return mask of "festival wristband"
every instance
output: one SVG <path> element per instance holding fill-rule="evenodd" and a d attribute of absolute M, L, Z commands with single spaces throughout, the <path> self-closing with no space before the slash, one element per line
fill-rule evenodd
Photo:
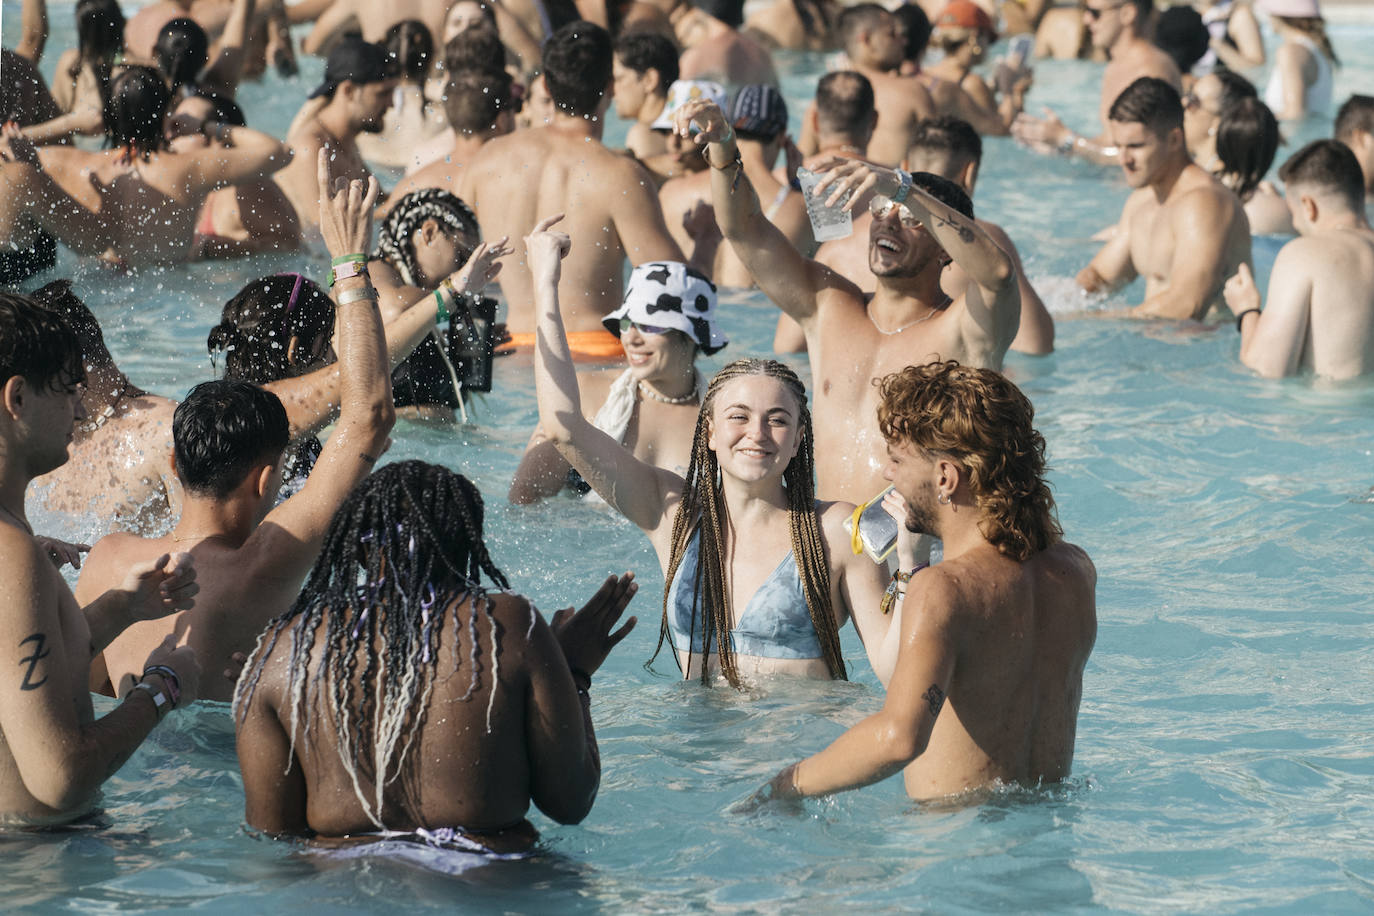
<path fill-rule="evenodd" d="M 338 295 L 336 301 L 340 306 L 366 300 L 374 303 L 378 301 L 378 295 L 375 289 L 368 285 L 345 290 Z"/>
<path fill-rule="evenodd" d="M 442 286 L 435 290 L 433 294 L 436 302 L 436 324 L 442 324 L 449 321 L 450 315 Z"/>
<path fill-rule="evenodd" d="M 361 262 L 365 263 L 368 259 L 366 253 L 354 253 L 339 256 L 332 259 L 331 266 L 338 266 L 350 262 Z"/>
<path fill-rule="evenodd" d="M 1251 308 L 1244 310 L 1237 316 L 1236 325 L 1236 329 L 1238 333 L 1242 333 L 1242 328 L 1243 322 L 1246 316 L 1252 313 L 1260 313 L 1262 309 L 1256 308 Z"/>
<path fill-rule="evenodd" d="M 146 667 L 141 676 L 141 680 L 145 679 L 150 675 L 156 675 L 162 678 L 171 702 L 171 708 L 176 708 L 180 701 L 181 693 L 179 676 L 171 667 L 164 665 L 151 665 Z"/>
<path fill-rule="evenodd" d="M 343 280 L 361 276 L 370 278 L 365 257 L 354 260 L 349 260 L 332 265 L 330 285 L 332 287 L 338 282 Z"/>

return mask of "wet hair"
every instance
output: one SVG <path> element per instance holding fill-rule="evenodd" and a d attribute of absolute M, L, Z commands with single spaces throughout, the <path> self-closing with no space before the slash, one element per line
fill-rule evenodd
<path fill-rule="evenodd" d="M 933 27 L 927 15 L 921 7 L 915 3 L 905 3 L 892 11 L 892 15 L 902 24 L 905 38 L 904 60 L 915 63 L 919 62 L 927 49 L 933 31 Z"/>
<path fill-rule="evenodd" d="M 485 666 L 489 679 L 488 730 L 499 673 L 497 626 L 480 580 L 483 575 L 498 588 L 507 589 L 510 583 L 490 557 L 483 540 L 483 500 L 471 481 L 440 466 L 412 460 L 386 465 L 359 483 L 339 507 L 326 533 L 320 553 L 300 593 L 289 610 L 269 623 L 234 693 L 235 717 L 243 722 L 266 663 L 284 636 L 289 637 L 289 664 L 285 700 L 293 756 L 298 735 L 308 743 L 313 730 L 333 726 L 332 744 L 366 815 L 380 829 L 386 788 L 401 776 L 428 710 L 450 606 L 468 597 L 468 614 L 452 613 L 454 673 L 461 667 L 465 623 L 471 670 L 466 702 L 479 688 L 479 614 L 487 619 L 491 643 Z M 372 782 L 374 798 L 368 799 L 361 780 Z"/>
<path fill-rule="evenodd" d="M 905 443 L 927 454 L 948 456 L 967 471 L 969 491 L 985 518 L 978 524 L 982 534 L 1003 555 L 1022 562 L 1062 538 L 1050 489 L 1045 480 L 1045 439 L 1033 426 L 1034 410 L 1029 400 L 1013 383 L 994 370 L 962 366 L 953 360 L 906 368 L 879 381 L 881 396 L 877 422 L 888 443 Z"/>
<path fill-rule="evenodd" d="M 561 27 L 545 42 L 543 54 L 543 73 L 546 85 L 556 107 L 568 115 L 585 118 L 594 115 L 604 96 L 612 76 L 613 50 L 610 35 L 606 30 L 592 23 L 579 20 Z"/>
<path fill-rule="evenodd" d="M 208 62 L 209 41 L 204 29 L 191 18 L 179 17 L 167 22 L 159 32 L 153 50 L 154 60 L 174 92 L 185 86 L 193 85 Z"/>
<path fill-rule="evenodd" d="M 1340 66 L 1341 62 L 1335 53 L 1326 30 L 1324 20 L 1321 16 L 1311 17 L 1292 17 L 1275 15 L 1272 18 L 1281 22 L 1301 33 L 1317 45 L 1322 54 L 1334 65 Z"/>
<path fill-rule="evenodd" d="M 125 18 L 116 0 L 78 0 L 75 9 L 78 53 L 68 73 L 71 79 L 77 79 L 83 67 L 90 66 L 95 76 L 102 109 L 109 94 L 109 84 L 115 59 L 124 51 Z"/>
<path fill-rule="evenodd" d="M 974 211 L 971 199 L 965 190 L 955 182 L 930 172 L 917 171 L 912 174 L 913 186 L 920 188 L 928 193 L 937 200 L 945 204 L 970 219 L 974 219 Z"/>
<path fill-rule="evenodd" d="M 100 324 L 88 307 L 72 290 L 72 280 L 60 279 L 49 283 L 33 292 L 32 299 L 36 304 L 58 315 L 75 334 L 81 346 L 84 364 L 87 368 L 113 365 L 113 361 L 105 342 Z"/>
<path fill-rule="evenodd" d="M 408 193 L 392 206 L 378 229 L 378 242 L 374 257 L 385 261 L 398 271 L 406 285 L 416 285 L 420 272 L 414 248 L 413 235 L 427 220 L 434 219 L 445 233 L 466 235 L 473 239 L 481 239 L 480 227 L 473 211 L 467 204 L 451 192 L 436 188 L 425 188 Z M 459 264 L 467 262 L 464 255 Z"/>
<path fill-rule="evenodd" d="M 622 65 L 640 74 L 652 69 L 657 72 L 659 80 L 655 91 L 660 94 L 666 94 L 668 87 L 679 78 L 679 53 L 673 42 L 657 32 L 640 29 L 623 34 L 615 43 L 614 53 Z"/>
<path fill-rule="evenodd" d="M 1353 152 L 1345 144 L 1333 139 L 1320 139 L 1307 144 L 1286 161 L 1279 171 L 1279 177 L 1288 187 L 1307 186 L 1342 198 L 1354 212 L 1363 212 L 1365 196 L 1363 173 Z"/>
<path fill-rule="evenodd" d="M 1280 134 L 1278 122 L 1266 104 L 1255 97 L 1249 97 L 1223 108 L 1217 125 L 1216 152 L 1222 166 L 1221 180 L 1244 202 L 1248 200 L 1265 176 L 1273 162 L 1280 142 Z"/>
<path fill-rule="evenodd" d="M 332 338 L 335 316 L 334 303 L 318 285 L 301 275 L 292 273 L 269 276 L 251 281 L 224 305 L 220 322 L 209 331 L 207 348 L 212 357 L 222 353 L 224 357 L 224 377 L 261 384 L 300 375 L 303 367 L 288 360 L 289 343 L 294 336 L 300 348 L 307 348 L 321 337 Z"/>
<path fill-rule="evenodd" d="M 110 95 L 105 103 L 104 118 L 106 145 L 112 148 L 129 148 L 135 153 L 143 157 L 165 148 L 164 121 L 170 106 L 171 92 L 157 71 L 145 66 L 130 66 L 111 81 Z"/>
<path fill-rule="evenodd" d="M 1218 69 L 1211 73 L 1221 82 L 1221 91 L 1218 98 L 1221 112 L 1247 98 L 1257 98 L 1257 89 L 1252 82 L 1243 76 L 1230 70 Z"/>
<path fill-rule="evenodd" d="M 744 21 L 743 13 L 745 0 L 692 0 L 692 6 L 733 28 L 738 28 Z"/>
<path fill-rule="evenodd" d="M 858 41 L 862 34 L 878 27 L 892 14 L 876 3 L 860 3 L 846 8 L 839 16 L 838 28 L 842 44 L 847 54 L 853 57 L 857 51 Z"/>
<path fill-rule="evenodd" d="M 1140 77 L 1119 94 L 1109 109 L 1109 120 L 1125 123 L 1141 123 L 1154 134 L 1162 137 L 1175 128 L 1182 129 L 1183 121 L 1183 108 L 1179 92 L 1169 83 L 1154 77 Z"/>
<path fill-rule="evenodd" d="M 246 118 L 242 109 L 235 100 L 209 89 L 198 86 L 188 88 L 183 97 L 203 99 L 211 105 L 211 116 L 208 120 L 214 120 L 229 126 L 247 126 Z"/>
<path fill-rule="evenodd" d="M 1374 136 L 1374 96 L 1354 94 L 1341 105 L 1334 122 L 1334 136 L 1343 142 L 1348 142 L 1356 131 L 1361 131 Z"/>
<path fill-rule="evenodd" d="M 64 318 L 53 309 L 45 307 L 30 297 L 0 290 L 0 386 L 12 377 L 19 376 L 36 389 L 48 392 L 71 391 L 85 382 L 84 355 L 80 338 Z"/>
<path fill-rule="evenodd" d="M 716 455 L 708 444 L 716 397 L 724 386 L 735 379 L 753 376 L 772 378 L 782 383 L 797 401 L 800 442 L 798 451 L 785 469 L 783 481 L 787 496 L 792 549 L 810 615 L 828 670 L 834 679 L 847 679 L 830 594 L 830 574 L 815 506 L 813 433 L 804 384 L 790 368 L 774 360 L 751 358 L 733 361 L 714 376 L 702 397 L 684 489 L 674 518 L 669 563 L 665 578 L 663 616 L 655 658 L 670 635 L 668 627 L 669 590 L 694 532 L 699 533 L 699 558 L 694 589 L 701 614 L 703 657 L 700 678 L 705 684 L 710 653 L 716 651 L 723 676 L 736 688 L 742 686 L 731 643 L 731 594 L 727 579 L 725 527 L 728 519 L 717 479 L 720 472 Z"/>
<path fill-rule="evenodd" d="M 505 73 L 506 51 L 495 28 L 474 27 L 461 32 L 445 45 L 445 69 L 452 75 L 464 72 L 477 72 L 490 74 Z"/>
<path fill-rule="evenodd" d="M 980 164 L 983 150 L 981 137 L 966 121 L 952 116 L 922 119 L 918 124 L 910 145 L 914 149 L 946 155 L 952 163 L 962 164 L 969 162 Z"/>
<path fill-rule="evenodd" d="M 289 423 L 284 407 L 276 395 L 251 382 L 235 379 L 222 379 L 198 383 L 175 409 L 173 419 L 173 439 L 177 477 L 188 492 L 194 496 L 222 499 L 240 485 L 255 465 L 280 459 L 289 442 Z"/>
<path fill-rule="evenodd" d="M 863 75 L 855 71 L 836 71 L 827 74 L 818 81 L 815 98 L 819 130 L 824 133 L 855 139 L 861 139 L 869 135 L 873 128 L 873 117 L 876 111 L 874 94 L 871 82 Z"/>
<path fill-rule="evenodd" d="M 409 19 L 398 22 L 389 28 L 382 42 L 400 79 L 405 82 L 420 84 L 424 82 L 434 55 L 435 42 L 427 26 L 419 20 Z"/>
<path fill-rule="evenodd" d="M 1172 59 L 1181 73 L 1188 73 L 1206 54 L 1209 49 L 1210 35 L 1200 13 L 1191 6 L 1173 6 L 1161 13 L 1156 23 L 1152 42 Z"/>
<path fill-rule="evenodd" d="M 504 71 L 494 72 L 467 71 L 453 72 L 447 82 L 444 104 L 446 117 L 451 127 L 460 134 L 481 134 L 492 129 L 504 111 L 514 111 L 511 76 Z"/>

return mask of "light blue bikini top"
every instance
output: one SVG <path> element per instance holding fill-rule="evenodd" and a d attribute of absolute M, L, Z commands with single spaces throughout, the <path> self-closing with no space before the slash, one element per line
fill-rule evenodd
<path fill-rule="evenodd" d="M 794 555 L 789 552 L 758 589 L 740 615 L 738 624 L 731 633 L 731 644 L 735 654 L 780 659 L 820 659 L 823 655 L 809 612 Z M 703 654 L 704 608 L 700 606 L 696 590 L 700 535 L 699 530 L 691 536 L 668 594 L 669 626 L 675 650 Z"/>

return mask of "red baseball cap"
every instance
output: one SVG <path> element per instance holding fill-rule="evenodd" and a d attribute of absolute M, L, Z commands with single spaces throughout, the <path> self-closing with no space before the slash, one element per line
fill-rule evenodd
<path fill-rule="evenodd" d="M 969 28 L 996 36 L 997 31 L 991 18 L 985 10 L 971 0 L 952 0 L 940 13 L 934 23 L 934 27 Z"/>

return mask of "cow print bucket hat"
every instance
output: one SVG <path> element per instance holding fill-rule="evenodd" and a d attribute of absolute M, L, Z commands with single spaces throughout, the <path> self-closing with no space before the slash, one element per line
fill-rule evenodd
<path fill-rule="evenodd" d="M 681 331 L 696 342 L 699 349 L 707 355 L 713 354 L 728 344 L 728 338 L 722 333 L 716 320 L 717 291 L 715 286 L 700 272 L 681 262 L 657 261 L 640 264 L 631 274 L 622 306 L 602 319 L 604 326 L 613 334 L 619 336 L 623 318 L 640 326 Z"/>

